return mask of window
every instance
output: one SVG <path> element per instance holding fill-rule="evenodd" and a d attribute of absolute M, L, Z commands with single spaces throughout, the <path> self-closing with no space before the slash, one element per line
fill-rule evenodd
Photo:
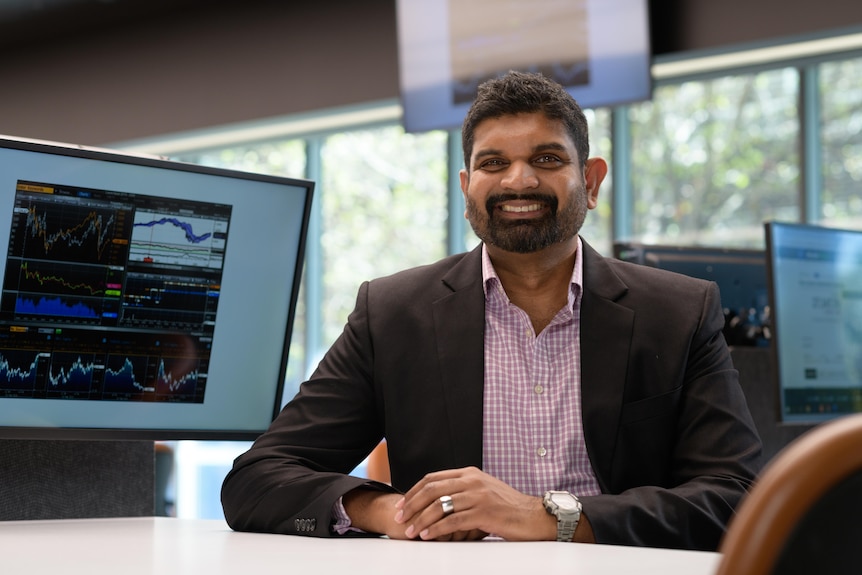
<path fill-rule="evenodd" d="M 762 222 L 766 219 L 796 220 L 799 216 L 800 122 L 797 107 L 800 76 L 794 68 L 784 68 L 752 75 L 730 76 L 708 81 L 692 81 L 656 88 L 653 100 L 630 108 L 633 205 L 633 235 L 646 243 L 740 247 L 763 247 Z"/>
<path fill-rule="evenodd" d="M 601 186 L 597 207 L 588 213 L 581 231 L 583 238 L 594 248 L 604 255 L 612 255 L 612 220 L 614 188 L 610 170 L 612 146 L 611 129 L 611 113 L 608 108 L 594 110 L 590 109 L 584 110 L 590 129 L 590 157 L 603 157 L 609 164 L 609 172 Z"/>
<path fill-rule="evenodd" d="M 446 132 L 437 131 L 419 135 L 407 134 L 398 126 L 335 134 L 325 139 L 321 149 L 321 177 L 319 199 L 322 203 L 321 243 L 323 271 L 321 301 L 324 330 L 320 352 L 324 352 L 341 332 L 349 312 L 353 309 L 358 286 L 361 282 L 417 265 L 430 263 L 444 256 L 446 249 L 447 185 Z"/>
<path fill-rule="evenodd" d="M 257 143 L 215 150 L 211 150 L 185 154 L 174 158 L 182 161 L 216 167 L 291 177 L 305 177 L 306 163 L 305 142 L 300 139 L 292 139 L 286 141 Z"/>
<path fill-rule="evenodd" d="M 834 226 L 858 229 L 862 226 L 862 58 L 824 63 L 820 68 L 820 80 L 822 107 L 822 160 L 823 186 L 820 216 L 823 222 Z"/>

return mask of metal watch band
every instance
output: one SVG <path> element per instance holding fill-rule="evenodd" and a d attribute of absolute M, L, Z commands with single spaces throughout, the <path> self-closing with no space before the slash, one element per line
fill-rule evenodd
<path fill-rule="evenodd" d="M 557 541 L 568 542 L 572 541 L 576 529 L 579 522 L 579 515 L 577 518 L 566 520 L 558 517 L 557 526 Z"/>

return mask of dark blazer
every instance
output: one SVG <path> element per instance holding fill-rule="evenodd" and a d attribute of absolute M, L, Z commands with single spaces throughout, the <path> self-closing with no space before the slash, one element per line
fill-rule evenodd
<path fill-rule="evenodd" d="M 430 471 L 469 466 L 482 467 L 484 306 L 479 249 L 363 284 L 344 330 L 311 377 L 251 449 L 237 459 L 223 486 L 222 499 L 228 525 L 239 530 L 331 536 L 332 506 L 342 494 L 369 481 L 347 475 L 383 437 L 387 438 L 393 487 L 404 492 Z M 759 471 L 760 442 L 721 331 L 724 324 L 716 285 L 708 282 L 602 257 L 584 242 L 584 290 L 581 313 L 582 407 L 586 446 L 603 494 L 581 498 L 598 542 L 715 550 L 734 509 Z"/>

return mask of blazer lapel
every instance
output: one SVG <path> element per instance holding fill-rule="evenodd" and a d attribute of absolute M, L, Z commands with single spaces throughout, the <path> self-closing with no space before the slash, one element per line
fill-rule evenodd
<path fill-rule="evenodd" d="M 601 255 L 584 242 L 584 292 L 581 309 L 581 389 L 583 426 L 587 451 L 603 492 L 609 492 L 618 426 L 625 384 L 634 315 L 634 311 L 615 303 L 629 289 L 614 272 Z"/>
<path fill-rule="evenodd" d="M 448 429 L 439 431 L 449 433 L 449 443 L 452 447 L 453 467 L 482 466 L 483 400 L 484 376 L 484 308 L 485 304 L 481 271 L 481 246 L 463 257 L 442 279 L 447 293 L 433 302 L 432 309 L 434 326 L 446 405 Z"/>

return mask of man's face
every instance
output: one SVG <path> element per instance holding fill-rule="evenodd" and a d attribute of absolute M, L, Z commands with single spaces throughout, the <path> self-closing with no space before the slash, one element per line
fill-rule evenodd
<path fill-rule="evenodd" d="M 484 120 L 475 129 L 470 171 L 461 171 L 461 185 L 466 204 L 465 214 L 477 236 L 485 243 L 509 252 L 526 253 L 536 252 L 556 243 L 568 241 L 576 236 L 582 225 L 588 210 L 594 208 L 597 200 L 598 184 L 588 191 L 573 142 L 561 122 L 549 119 L 541 113 L 511 115 Z"/>

